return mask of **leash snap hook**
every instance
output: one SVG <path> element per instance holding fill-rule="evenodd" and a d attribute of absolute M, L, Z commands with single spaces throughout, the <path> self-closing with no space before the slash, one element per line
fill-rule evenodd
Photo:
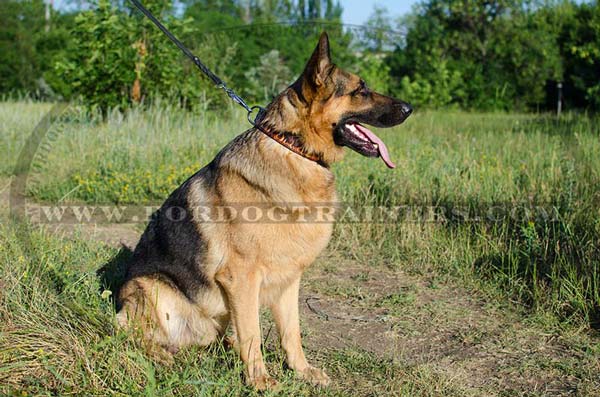
<path fill-rule="evenodd" d="M 264 112 L 265 111 L 263 107 L 259 106 L 252 106 L 248 111 L 247 118 L 250 124 L 251 124 L 256 127 L 257 126 L 257 122 L 262 116 Z M 256 114 L 253 118 L 253 115 L 256 111 Z"/>

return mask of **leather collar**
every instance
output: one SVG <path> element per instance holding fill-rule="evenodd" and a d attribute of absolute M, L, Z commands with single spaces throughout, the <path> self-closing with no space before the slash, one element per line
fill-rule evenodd
<path fill-rule="evenodd" d="M 283 131 L 284 132 L 275 131 L 264 125 L 255 125 L 256 128 L 263 133 L 289 150 L 328 169 L 328 166 L 323 159 L 321 155 L 307 150 L 304 146 L 302 137 L 294 133 Z"/>

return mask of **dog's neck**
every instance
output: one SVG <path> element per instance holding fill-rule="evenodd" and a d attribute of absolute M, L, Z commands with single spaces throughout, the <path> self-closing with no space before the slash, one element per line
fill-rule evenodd
<path fill-rule="evenodd" d="M 307 119 L 311 119 L 306 114 L 307 106 L 297 94 L 293 86 L 285 90 L 267 106 L 262 116 L 257 122 L 259 130 L 289 150 L 326 168 L 334 161 L 338 159 L 336 155 L 330 158 L 324 155 L 328 151 L 319 150 L 319 146 L 311 145 L 310 137 L 315 135 L 313 131 L 314 127 L 307 123 Z"/>

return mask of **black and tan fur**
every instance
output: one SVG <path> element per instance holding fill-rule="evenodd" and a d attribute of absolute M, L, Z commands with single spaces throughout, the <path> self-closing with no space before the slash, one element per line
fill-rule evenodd
<path fill-rule="evenodd" d="M 125 283 L 119 293 L 118 323 L 123 326 L 133 326 L 141 330 L 147 340 L 172 350 L 191 344 L 208 345 L 224 334 L 231 325 L 234 346 L 245 364 L 247 382 L 260 390 L 276 384 L 268 374 L 262 359 L 259 308 L 263 305 L 271 309 L 289 365 L 301 377 L 315 384 L 326 385 L 331 381 L 324 371 L 313 367 L 307 362 L 301 344 L 298 307 L 299 284 L 302 273 L 328 244 L 334 226 L 330 223 L 291 222 L 279 223 L 226 221 L 222 222 L 205 222 L 193 211 L 196 206 L 222 206 L 245 203 L 332 203 L 336 201 L 334 175 L 327 166 L 343 157 L 343 146 L 348 146 L 367 156 L 374 156 L 372 148 L 362 148 L 339 129 L 350 119 L 377 126 L 391 126 L 401 123 L 411 112 L 406 103 L 369 91 L 359 77 L 342 70 L 330 62 L 328 37 L 324 33 L 302 76 L 267 107 L 261 122 L 271 130 L 288 132 L 297 136 L 305 151 L 320 156 L 321 164 L 300 156 L 253 128 L 243 133 L 223 148 L 213 161 L 191 177 L 172 193 L 150 222 L 134 252 Z"/>

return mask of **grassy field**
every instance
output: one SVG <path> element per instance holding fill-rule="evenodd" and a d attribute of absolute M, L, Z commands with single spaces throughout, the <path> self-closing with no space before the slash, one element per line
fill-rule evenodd
<path fill-rule="evenodd" d="M 349 153 L 344 161 L 334 167 L 341 199 L 355 205 L 367 203 L 389 207 L 406 205 L 453 215 L 441 218 L 421 217 L 398 223 L 338 223 L 330 247 L 309 272 L 303 286 L 304 298 L 318 298 L 320 309 L 304 310 L 308 355 L 330 372 L 335 386 L 322 392 L 295 380 L 285 368 L 268 324 L 265 329 L 268 366 L 283 383 L 278 395 L 508 395 L 599 395 L 600 385 L 600 179 L 600 125 L 597 118 L 570 114 L 558 120 L 547 115 L 479 114 L 440 111 L 416 113 L 400 128 L 379 131 L 399 167 L 389 171 L 381 162 Z M 65 238 L 37 226 L 10 223 L 3 203 L 0 231 L 0 394 L 39 395 L 230 395 L 253 394 L 243 386 L 239 359 L 219 345 L 206 352 L 189 348 L 168 359 L 144 351 L 131 336 L 116 331 L 110 294 L 97 270 L 122 261 L 123 251 L 90 238 L 84 230 Z M 106 121 L 72 108 L 51 128 L 35 159 L 27 192 L 29 202 L 137 204 L 159 202 L 175 187 L 214 156 L 218 149 L 246 127 L 243 114 L 195 115 L 160 106 L 148 111 L 134 111 L 126 117 L 114 112 Z M 14 102 L 0 104 L 0 185 L 4 198 L 17 154 L 37 123 L 50 108 L 48 104 Z M 502 208 L 511 215 L 489 220 L 490 208 Z M 539 210 L 523 216 L 522 208 L 547 209 L 548 218 Z M 336 326 L 345 334 L 335 338 Z"/>

